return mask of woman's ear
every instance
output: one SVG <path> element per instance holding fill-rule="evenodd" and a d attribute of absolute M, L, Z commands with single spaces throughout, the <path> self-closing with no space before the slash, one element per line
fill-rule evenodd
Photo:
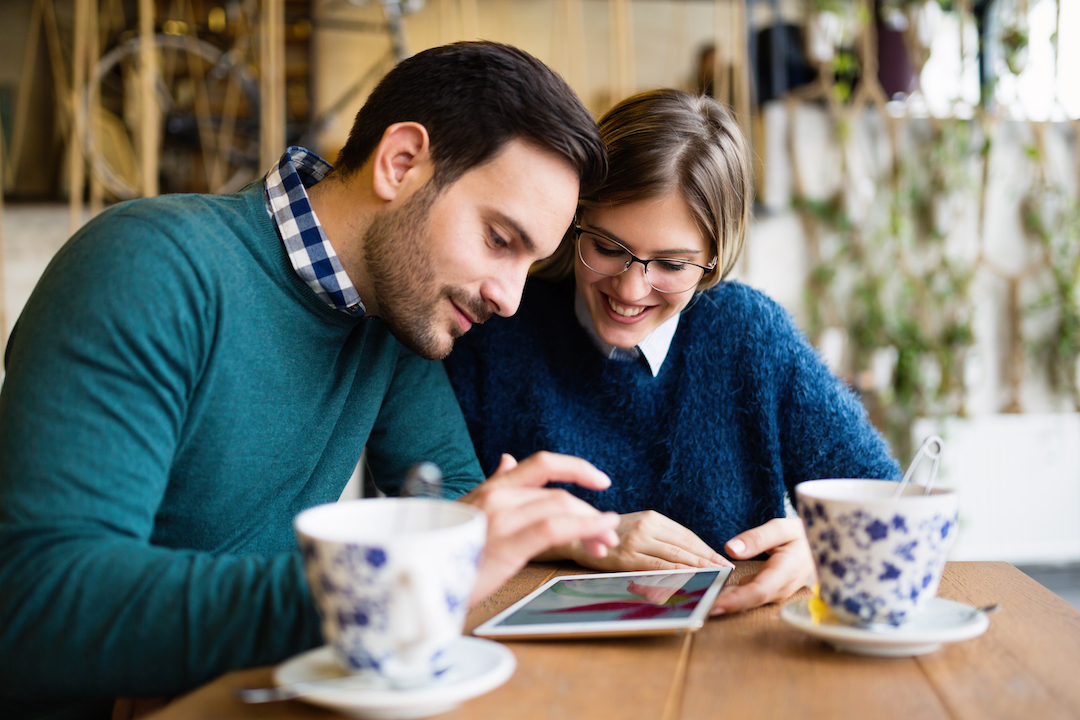
<path fill-rule="evenodd" d="M 422 175 L 419 179 L 421 185 L 431 176 L 430 141 L 426 128 L 417 122 L 403 122 L 391 125 L 386 129 L 372 156 L 373 164 L 373 189 L 377 196 L 388 202 L 394 200 L 403 189 L 410 184 L 411 178 L 415 175 Z"/>

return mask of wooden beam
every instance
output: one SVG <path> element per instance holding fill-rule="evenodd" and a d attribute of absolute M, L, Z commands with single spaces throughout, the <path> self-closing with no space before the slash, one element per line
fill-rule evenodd
<path fill-rule="evenodd" d="M 611 106 L 633 93 L 635 83 L 634 50 L 630 4 L 629 0 L 610 0 L 609 12 L 611 56 L 610 60 Z"/>
<path fill-rule="evenodd" d="M 4 262 L 5 256 L 5 249 L 3 237 L 4 213 L 4 193 L 0 190 L 0 358 L 6 349 L 8 335 L 6 271 Z M 7 179 L 5 169 L 6 155 L 4 151 L 3 143 L 0 143 L 0 187 L 3 187 Z M 0 118 L 0 137 L 3 137 L 3 125 L 2 118 Z M 0 371 L 1 380 L 4 372 Z"/>
<path fill-rule="evenodd" d="M 86 86 L 88 90 L 86 101 L 87 110 L 84 129 L 89 133 L 89 128 L 96 120 L 99 114 L 100 98 L 100 87 L 97 76 L 97 66 L 100 56 L 101 39 L 98 0 L 91 0 L 91 9 L 88 32 L 88 69 Z M 101 179 L 91 163 L 87 162 L 90 188 L 90 212 L 93 217 L 102 211 L 104 202 L 104 187 Z M 80 138 L 80 148 L 86 148 L 86 134 Z"/>
<path fill-rule="evenodd" d="M 261 166 L 264 171 L 270 169 L 284 152 L 286 140 L 285 132 L 284 21 L 284 0 L 262 0 L 262 11 L 260 21 L 260 100 L 261 104 L 260 143 Z"/>
<path fill-rule="evenodd" d="M 85 139 L 86 117 L 85 97 L 87 72 L 87 50 L 90 25 L 91 0 L 75 0 L 74 52 L 72 62 L 71 112 L 73 121 L 67 138 L 69 189 L 69 229 L 72 234 L 82 225 L 83 205 L 83 193 L 85 189 L 85 158 L 83 152 L 83 143 Z"/>
<path fill-rule="evenodd" d="M 161 127 L 160 110 L 156 95 L 156 87 L 159 70 L 159 61 L 155 40 L 155 0 L 139 0 L 139 33 L 140 41 L 138 86 L 139 90 L 140 124 L 138 148 L 140 168 L 142 196 L 151 197 L 159 194 L 159 154 Z"/>

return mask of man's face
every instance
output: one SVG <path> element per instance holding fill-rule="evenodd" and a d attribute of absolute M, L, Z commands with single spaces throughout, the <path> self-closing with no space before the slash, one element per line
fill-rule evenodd
<path fill-rule="evenodd" d="M 558 156 L 516 140 L 507 144 L 494 159 L 469 171 L 438 193 L 430 181 L 394 207 L 383 210 L 372 222 L 364 238 L 365 261 L 381 315 L 401 343 L 424 358 L 441 359 L 451 351 L 454 339 L 464 334 L 476 322 L 484 322 L 494 313 L 510 317 L 518 308 L 529 266 L 553 253 L 574 216 L 579 182 L 571 166 Z"/>

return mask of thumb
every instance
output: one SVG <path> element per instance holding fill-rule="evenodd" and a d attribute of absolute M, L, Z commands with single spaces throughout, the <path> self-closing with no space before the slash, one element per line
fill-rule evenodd
<path fill-rule="evenodd" d="M 745 531 L 734 537 L 726 543 L 725 547 L 729 554 L 738 559 L 747 559 L 755 557 L 764 552 L 770 552 L 780 546 L 795 540 L 803 533 L 801 521 L 796 518 L 775 518 L 762 525 Z"/>
<path fill-rule="evenodd" d="M 500 458 L 499 464 L 493 475 L 507 472 L 515 468 L 518 464 L 517 460 L 511 455 L 507 453 L 503 453 Z"/>

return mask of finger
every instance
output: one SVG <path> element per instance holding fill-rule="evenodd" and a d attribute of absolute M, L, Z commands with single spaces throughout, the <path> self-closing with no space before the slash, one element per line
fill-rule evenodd
<path fill-rule="evenodd" d="M 548 548 L 584 538 L 611 538 L 607 533 L 612 532 L 619 519 L 615 514 L 596 514 L 587 517 L 568 515 L 547 518 L 520 530 L 512 535 L 501 537 L 497 543 L 489 543 L 482 555 L 473 594 L 469 604 L 474 604 L 490 594 L 526 565 L 529 560 Z"/>
<path fill-rule="evenodd" d="M 749 609 L 789 597 L 801 587 L 805 578 L 800 570 L 801 565 L 796 558 L 783 558 L 775 563 L 769 562 L 757 573 L 749 578 L 744 578 L 738 586 L 728 586 L 714 602 L 710 615 L 717 615 Z"/>
<path fill-rule="evenodd" d="M 784 544 L 804 537 L 804 532 L 801 520 L 797 518 L 776 518 L 762 525 L 739 534 L 727 542 L 725 547 L 729 554 L 739 559 L 751 558 L 774 549 Z"/>
<path fill-rule="evenodd" d="M 512 508 L 544 500 L 552 493 L 565 491 L 541 488 L 518 487 L 504 482 L 500 479 L 486 481 L 478 485 L 465 495 L 461 497 L 456 501 L 476 506 L 485 511 L 489 515 Z"/>
<path fill-rule="evenodd" d="M 733 566 L 728 560 L 714 550 L 693 532 L 678 522 L 656 511 L 645 511 L 624 515 L 622 528 L 626 536 L 628 549 L 672 563 L 679 567 L 697 567 Z"/>
<path fill-rule="evenodd" d="M 595 538 L 586 538 L 582 540 L 582 545 L 585 551 L 594 558 L 604 558 L 608 556 L 610 548 L 615 548 L 619 543 L 619 537 L 616 531 L 612 529 Z"/>
<path fill-rule="evenodd" d="M 722 566 L 729 567 L 733 565 L 724 558 L 713 552 L 709 551 L 709 557 L 704 557 L 688 550 L 684 547 L 661 542 L 653 542 L 647 549 L 643 548 L 638 550 L 638 554 L 654 562 L 649 565 L 649 569 L 692 569 Z"/>
<path fill-rule="evenodd" d="M 517 461 L 513 456 L 508 453 L 503 453 L 500 458 L 499 464 L 493 475 L 498 475 L 498 474 L 510 471 L 518 465 Z"/>
<path fill-rule="evenodd" d="M 565 515 L 551 516 L 527 526 L 503 540 L 508 552 L 513 552 L 517 549 L 530 559 L 544 549 L 578 540 L 586 540 L 612 547 L 618 540 L 614 533 L 617 517 L 612 514 L 597 514 L 589 516 Z"/>
<path fill-rule="evenodd" d="M 731 562 L 715 551 L 691 532 L 688 532 L 680 538 L 680 542 L 676 544 L 665 543 L 666 549 L 665 559 L 677 563 L 682 563 L 696 567 L 734 567 Z"/>
<path fill-rule="evenodd" d="M 610 478 L 590 463 L 578 457 L 541 451 L 520 462 L 516 467 L 504 474 L 505 482 L 511 482 L 517 486 L 541 487 L 550 482 L 559 482 L 576 484 L 588 489 L 601 490 L 608 488 L 611 484 Z"/>
<path fill-rule="evenodd" d="M 598 516 L 602 513 L 586 502 L 561 489 L 504 487 L 489 494 L 487 503 L 481 507 L 489 516 L 490 534 L 500 535 L 510 535 L 522 528 L 542 521 L 546 518 L 567 515 L 582 517 Z M 618 516 L 611 512 L 617 525 Z"/>

